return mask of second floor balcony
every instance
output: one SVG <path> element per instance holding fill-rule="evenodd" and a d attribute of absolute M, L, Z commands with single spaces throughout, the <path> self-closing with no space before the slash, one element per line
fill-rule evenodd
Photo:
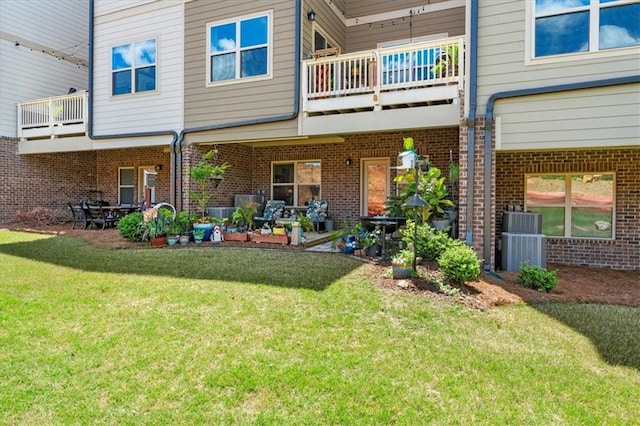
<path fill-rule="evenodd" d="M 59 136 L 68 136 L 85 134 L 87 130 L 88 104 L 88 95 L 86 91 L 66 95 L 17 103 L 17 137 L 23 139 L 30 139 L 55 138 Z"/>
<path fill-rule="evenodd" d="M 312 117 L 428 106 L 458 104 L 458 99 L 463 89 L 464 51 L 464 37 L 454 37 L 387 48 L 344 54 L 336 54 L 305 61 L 303 68 L 302 108 L 305 117 Z"/>

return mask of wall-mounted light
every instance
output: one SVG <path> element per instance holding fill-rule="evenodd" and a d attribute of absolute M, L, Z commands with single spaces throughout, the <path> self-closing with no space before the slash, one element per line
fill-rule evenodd
<path fill-rule="evenodd" d="M 316 13 L 312 10 L 309 11 L 307 17 L 309 21 L 315 21 L 316 17 Z"/>
<path fill-rule="evenodd" d="M 163 164 L 156 164 L 155 167 L 154 167 L 156 171 L 161 171 L 163 168 Z"/>
<path fill-rule="evenodd" d="M 347 157 L 349 158 L 346 158 L 346 164 L 347 166 L 351 166 L 352 162 L 352 161 L 351 157 Z"/>

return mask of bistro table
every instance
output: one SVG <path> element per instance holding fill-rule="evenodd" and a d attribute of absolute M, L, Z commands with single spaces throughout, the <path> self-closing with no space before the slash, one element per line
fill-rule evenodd
<path fill-rule="evenodd" d="M 135 212 L 140 211 L 140 206 L 134 205 L 108 205 L 106 206 L 102 206 L 103 210 L 107 211 L 107 213 L 119 219 L 131 213 Z"/>
<path fill-rule="evenodd" d="M 392 227 L 390 226 L 397 227 L 397 221 L 388 219 L 380 218 L 380 220 L 376 220 L 370 221 L 371 224 L 382 227 L 382 245 L 381 260 L 387 260 L 389 259 L 387 255 L 386 246 L 386 234 L 387 236 L 386 230 L 387 226 Z"/>

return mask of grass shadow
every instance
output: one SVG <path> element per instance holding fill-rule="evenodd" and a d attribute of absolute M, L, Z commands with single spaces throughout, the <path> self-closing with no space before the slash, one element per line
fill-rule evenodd
<path fill-rule="evenodd" d="M 568 326 L 590 339 L 604 361 L 610 364 L 630 367 L 640 371 L 640 308 L 598 304 L 546 303 L 537 303 L 530 305 L 537 310 Z"/>
<path fill-rule="evenodd" d="M 90 272 L 151 275 L 186 278 L 243 282 L 293 288 L 300 288 L 321 291 L 338 279 L 362 265 L 362 263 L 344 256 L 298 251 L 286 251 L 221 247 L 169 250 L 147 249 L 111 250 L 97 248 L 78 238 L 66 236 L 39 236 L 34 238 L 32 233 L 28 241 L 18 239 L 0 244 L 0 253 Z"/>

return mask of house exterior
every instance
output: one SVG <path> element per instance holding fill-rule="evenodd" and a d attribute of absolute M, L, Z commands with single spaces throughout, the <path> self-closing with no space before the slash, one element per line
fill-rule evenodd
<path fill-rule="evenodd" d="M 151 176 L 156 180 L 150 202 L 169 201 L 180 209 L 195 211 L 188 170 L 204 152 L 215 149 L 218 162 L 231 165 L 210 203 L 212 207 L 232 206 L 236 194 L 260 194 L 298 208 L 312 198 L 328 200 L 330 216 L 336 224 L 383 213 L 384 199 L 397 190 L 394 180 L 404 137 L 413 137 L 418 152 L 445 173 L 452 164 L 460 164 L 460 183 L 453 196 L 458 208 L 458 235 L 477 250 L 488 270 L 498 267 L 501 212 L 505 204 L 543 212 L 546 229 L 556 234 L 548 238 L 549 261 L 637 269 L 640 256 L 638 197 L 639 178 L 630 165 L 638 163 L 638 35 L 630 34 L 628 43 L 585 52 L 542 52 L 532 42 L 537 24 L 556 15 L 535 10 L 534 2 L 450 0 L 376 2 L 364 0 L 266 0 L 262 1 L 184 0 L 90 0 L 88 7 L 88 74 L 83 112 L 53 125 L 16 120 L 16 131 L 3 149 L 18 165 L 45 157 L 84 170 L 76 185 L 62 184 L 59 190 L 43 184 L 42 196 L 17 200 L 12 208 L 56 207 L 80 198 L 91 188 L 101 190 L 105 199 L 121 203 L 142 202 Z M 595 231 L 575 219 L 572 182 L 579 177 L 587 194 L 597 195 L 583 206 L 610 230 Z M 628 17 L 636 13 L 640 2 L 623 0 L 603 4 L 606 26 L 616 27 L 614 7 L 625 7 Z M 37 93 L 17 100 L 24 111 L 33 111 L 32 100 L 57 93 Z M 539 195 L 555 195 L 564 183 L 563 201 L 545 202 Z M 55 102 L 47 98 L 49 122 L 57 119 Z M 594 14 L 599 3 L 594 0 L 585 12 Z M 11 209 L 6 207 L 0 220 L 10 220 Z M 552 182 L 551 191 L 539 182 Z M 32 112 L 18 115 L 32 120 Z M 596 105 L 589 113 L 587 103 Z"/>

